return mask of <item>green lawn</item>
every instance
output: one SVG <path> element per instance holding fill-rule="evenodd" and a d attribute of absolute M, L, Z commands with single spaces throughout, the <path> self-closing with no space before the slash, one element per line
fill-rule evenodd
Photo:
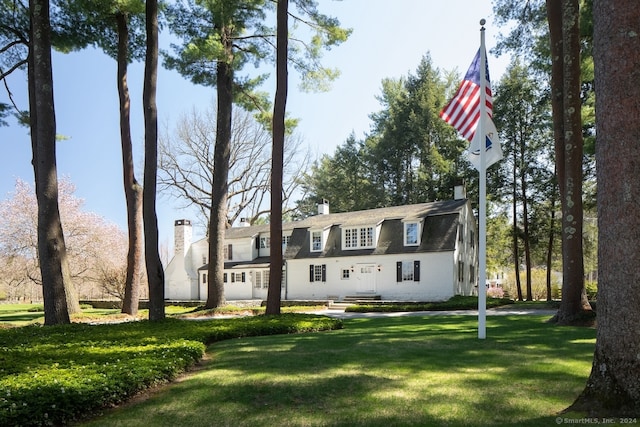
<path fill-rule="evenodd" d="M 344 329 L 297 335 L 283 335 L 236 339 L 219 342 L 208 347 L 209 360 L 203 370 L 198 371 L 136 403 L 109 411 L 86 425 L 91 426 L 351 426 L 555 426 L 558 413 L 571 404 L 582 389 L 589 374 L 595 340 L 595 329 L 551 326 L 545 322 L 548 317 L 536 316 L 489 317 L 487 323 L 487 340 L 477 340 L 477 318 L 473 316 L 408 316 L 401 317 L 352 319 L 344 321 Z"/>

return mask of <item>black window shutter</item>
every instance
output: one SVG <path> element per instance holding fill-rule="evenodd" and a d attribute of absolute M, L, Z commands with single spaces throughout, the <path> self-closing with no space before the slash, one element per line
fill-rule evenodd
<path fill-rule="evenodd" d="M 232 252 L 232 246 L 230 243 L 228 246 L 228 260 L 232 260 L 233 259 Z"/>
<path fill-rule="evenodd" d="M 223 282 L 225 282 L 226 284 L 227 280 L 227 273 L 223 273 Z"/>
<path fill-rule="evenodd" d="M 309 278 L 310 282 L 314 282 L 314 265 L 310 265 L 310 269 Z"/>
<path fill-rule="evenodd" d="M 420 281 L 420 262 L 421 261 L 418 260 L 414 261 L 414 281 Z"/>
<path fill-rule="evenodd" d="M 396 278 L 397 282 L 402 282 L 402 262 L 397 262 L 396 265 Z"/>
<path fill-rule="evenodd" d="M 255 241 L 255 249 L 259 249 L 260 247 L 260 237 L 258 236 L 256 236 Z"/>
<path fill-rule="evenodd" d="M 322 282 L 326 282 L 326 264 L 323 264 L 322 267 Z"/>
<path fill-rule="evenodd" d="M 242 282 L 244 283 L 246 280 L 245 272 L 242 272 Z"/>
<path fill-rule="evenodd" d="M 231 282 L 235 282 L 235 273 L 231 273 Z"/>

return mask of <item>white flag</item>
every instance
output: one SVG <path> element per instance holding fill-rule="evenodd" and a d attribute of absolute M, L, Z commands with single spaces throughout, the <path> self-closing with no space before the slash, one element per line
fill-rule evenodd
<path fill-rule="evenodd" d="M 503 158 L 503 154 L 500 144 L 497 130 L 491 118 L 487 114 L 483 114 L 485 118 L 483 123 L 484 137 L 485 144 L 486 149 L 485 160 L 487 168 Z M 480 156 L 481 136 L 479 131 L 480 125 L 475 129 L 479 130 L 475 134 L 472 140 L 467 154 L 467 158 L 477 170 L 480 170 Z"/>

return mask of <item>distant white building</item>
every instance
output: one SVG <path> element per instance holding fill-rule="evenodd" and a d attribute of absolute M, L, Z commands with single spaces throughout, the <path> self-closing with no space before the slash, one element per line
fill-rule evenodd
<path fill-rule="evenodd" d="M 328 204 L 325 200 L 319 204 L 318 215 L 298 221 L 283 224 L 283 244 L 284 263 L 282 289 L 282 300 L 340 300 L 348 296 L 376 295 L 385 300 L 410 301 L 434 301 L 445 300 L 455 295 L 470 295 L 475 293 L 477 281 L 477 263 L 476 224 L 469 202 L 457 188 L 457 200 L 434 202 L 345 213 L 330 214 Z M 225 236 L 225 296 L 227 300 L 250 299 L 266 299 L 269 282 L 269 259 L 271 243 L 268 224 L 255 226 L 244 225 L 227 229 Z M 165 298 L 177 300 L 207 300 L 208 241 L 204 239 L 191 243 L 192 234 L 190 220 L 176 220 L 175 225 L 175 254 L 165 270 Z"/>

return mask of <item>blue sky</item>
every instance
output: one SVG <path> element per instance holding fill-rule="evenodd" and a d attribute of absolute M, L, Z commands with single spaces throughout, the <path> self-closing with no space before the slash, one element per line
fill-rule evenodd
<path fill-rule="evenodd" d="M 287 112 L 300 120 L 298 131 L 313 155 L 330 154 L 353 132 L 360 139 L 370 130 L 369 115 L 381 108 L 375 97 L 379 94 L 383 78 L 398 78 L 414 72 L 423 56 L 429 52 L 435 66 L 445 70 L 457 69 L 463 75 L 480 45 L 479 19 L 486 18 L 487 50 L 494 46 L 499 29 L 492 26 L 493 16 L 490 0 L 450 0 L 443 2 L 424 0 L 355 0 L 331 1 L 321 0 L 320 9 L 325 13 L 337 17 L 343 26 L 353 28 L 353 33 L 348 41 L 325 54 L 323 64 L 341 69 L 341 76 L 327 93 L 303 93 L 297 87 L 295 74 L 291 74 Z M 77 187 L 76 196 L 84 199 L 86 210 L 94 212 L 126 229 L 126 216 L 122 177 L 115 61 L 96 49 L 64 55 L 53 53 L 54 93 L 58 133 L 69 138 L 59 142 L 57 155 L 59 175 L 68 176 Z M 195 86 L 175 72 L 160 69 L 158 81 L 158 110 L 160 122 L 173 127 L 178 117 L 194 108 L 205 110 L 215 98 L 215 90 L 209 87 Z M 28 131 L 12 122 L 9 128 L 0 128 L 0 200 L 9 197 L 17 178 L 32 182 L 31 152 Z M 143 121 L 141 104 L 143 65 L 139 62 L 129 68 L 129 86 L 131 94 L 132 133 L 137 164 L 136 176 L 142 182 Z M 158 200 L 158 216 L 161 244 L 173 247 L 173 220 L 182 218 L 196 219 L 191 212 L 179 208 L 180 202 L 159 195 Z M 20 108 L 27 109 L 25 75 L 17 74 L 8 81 Z M 492 80 L 497 82 L 510 60 L 505 57 L 496 58 L 490 55 L 488 59 Z M 262 89 L 273 93 L 275 89 L 272 78 Z M 0 93 L 0 102 L 7 102 L 7 96 L 3 89 Z M 194 234 L 201 237 L 203 229 L 195 228 Z"/>

